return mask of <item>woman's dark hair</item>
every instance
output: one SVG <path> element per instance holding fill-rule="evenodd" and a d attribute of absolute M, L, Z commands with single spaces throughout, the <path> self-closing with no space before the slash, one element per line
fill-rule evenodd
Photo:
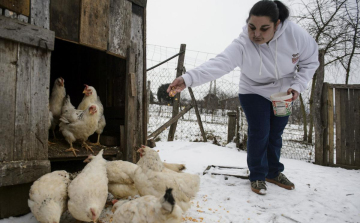
<path fill-rule="evenodd" d="M 289 11 L 286 5 L 279 1 L 275 1 L 263 0 L 258 2 L 250 9 L 249 16 L 246 22 L 248 22 L 248 21 L 252 15 L 257 16 L 265 16 L 269 17 L 271 21 L 275 23 L 280 19 L 281 22 L 284 22 L 289 16 Z"/>

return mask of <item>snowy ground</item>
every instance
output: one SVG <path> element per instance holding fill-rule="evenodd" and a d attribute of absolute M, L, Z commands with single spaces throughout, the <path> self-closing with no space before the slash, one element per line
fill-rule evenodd
<path fill-rule="evenodd" d="M 360 170 L 348 170 L 340 168 L 323 167 L 302 161 L 290 159 L 281 159 L 285 166 L 284 174 L 296 184 L 296 190 L 289 191 L 268 183 L 268 193 L 264 196 L 257 195 L 250 190 L 250 184 L 248 180 L 230 177 L 226 180 L 224 176 L 214 176 L 202 174 L 208 165 L 246 167 L 246 152 L 239 151 L 230 144 L 226 147 L 217 146 L 210 143 L 202 143 L 175 141 L 173 142 L 158 142 L 155 149 L 159 151 L 160 157 L 165 161 L 170 162 L 185 163 L 187 167 L 187 172 L 201 175 L 201 184 L 199 193 L 193 201 L 192 207 L 184 215 L 184 222 L 221 222 L 226 223 L 257 222 L 261 223 L 266 222 L 276 223 L 319 222 L 341 223 L 348 222 L 360 222 L 360 194 L 359 190 L 360 180 Z M 19 218 L 0 219 L 0 223 L 37 223 L 33 216 L 30 212 L 29 214 Z M 110 206 L 103 214 L 102 223 L 111 222 Z M 74 222 L 64 216 L 62 222 Z M 232 170 L 228 172 L 232 174 Z"/>

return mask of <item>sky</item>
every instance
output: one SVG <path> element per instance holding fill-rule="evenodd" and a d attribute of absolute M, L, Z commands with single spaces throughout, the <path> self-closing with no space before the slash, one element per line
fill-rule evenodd
<path fill-rule="evenodd" d="M 348 170 L 340 168 L 326 167 L 298 160 L 282 158 L 280 160 L 285 166 L 284 174 L 295 184 L 295 190 L 287 190 L 270 183 L 267 184 L 267 194 L 263 196 L 251 192 L 249 180 L 232 177 L 225 178 L 222 174 L 217 176 L 208 174 L 203 175 L 204 170 L 210 165 L 246 168 L 246 152 L 237 150 L 234 144 L 230 143 L 225 147 L 217 146 L 211 143 L 174 141 L 172 142 L 158 142 L 154 149 L 158 150 L 161 160 L 171 163 L 182 163 L 187 166 L 185 172 L 200 175 L 200 189 L 196 196 L 191 202 L 191 207 L 183 216 L 183 223 L 200 222 L 209 223 L 213 222 L 228 223 L 262 223 L 266 222 L 275 223 L 320 223 L 324 222 L 339 223 L 349 222 L 356 223 L 360 222 L 360 170 Z M 3 219 L 0 223 L 38 223 L 30 212 L 24 217 Z M 225 174 L 231 174 L 246 175 L 247 170 L 226 169 L 213 168 L 209 171 Z M 112 215 L 111 206 L 102 211 L 101 222 L 110 223 Z M 62 217 L 62 222 L 75 223 L 67 211 Z"/>
<path fill-rule="evenodd" d="M 217 54 L 221 52 L 241 33 L 242 28 L 246 23 L 245 21 L 251 8 L 258 0 L 186 0 L 150 0 L 147 5 L 147 44 L 151 44 L 177 48 L 182 44 L 186 44 L 188 49 Z M 289 1 L 282 1 L 286 4 Z"/>

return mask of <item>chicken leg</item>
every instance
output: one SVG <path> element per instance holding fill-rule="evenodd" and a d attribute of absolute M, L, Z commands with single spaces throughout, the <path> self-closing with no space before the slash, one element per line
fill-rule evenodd
<path fill-rule="evenodd" d="M 89 150 L 93 153 L 95 152 L 93 151 L 91 146 L 87 145 L 85 141 L 82 142 L 82 146 L 84 149 L 85 147 L 88 152 Z"/>
<path fill-rule="evenodd" d="M 101 145 L 100 142 L 100 134 L 98 134 L 98 138 L 96 143 L 93 143 L 88 141 L 88 144 L 95 146 L 100 146 Z"/>
<path fill-rule="evenodd" d="M 77 155 L 75 151 L 80 151 L 74 148 L 73 147 L 72 143 L 70 143 L 70 148 L 64 151 L 69 152 L 73 152 L 75 156 L 76 158 L 77 156 Z"/>

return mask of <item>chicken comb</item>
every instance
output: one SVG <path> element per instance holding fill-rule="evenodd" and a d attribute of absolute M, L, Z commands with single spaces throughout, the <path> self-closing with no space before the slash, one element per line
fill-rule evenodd
<path fill-rule="evenodd" d="M 86 84 L 84 84 L 86 90 L 87 89 L 88 89 L 89 86 Z"/>

